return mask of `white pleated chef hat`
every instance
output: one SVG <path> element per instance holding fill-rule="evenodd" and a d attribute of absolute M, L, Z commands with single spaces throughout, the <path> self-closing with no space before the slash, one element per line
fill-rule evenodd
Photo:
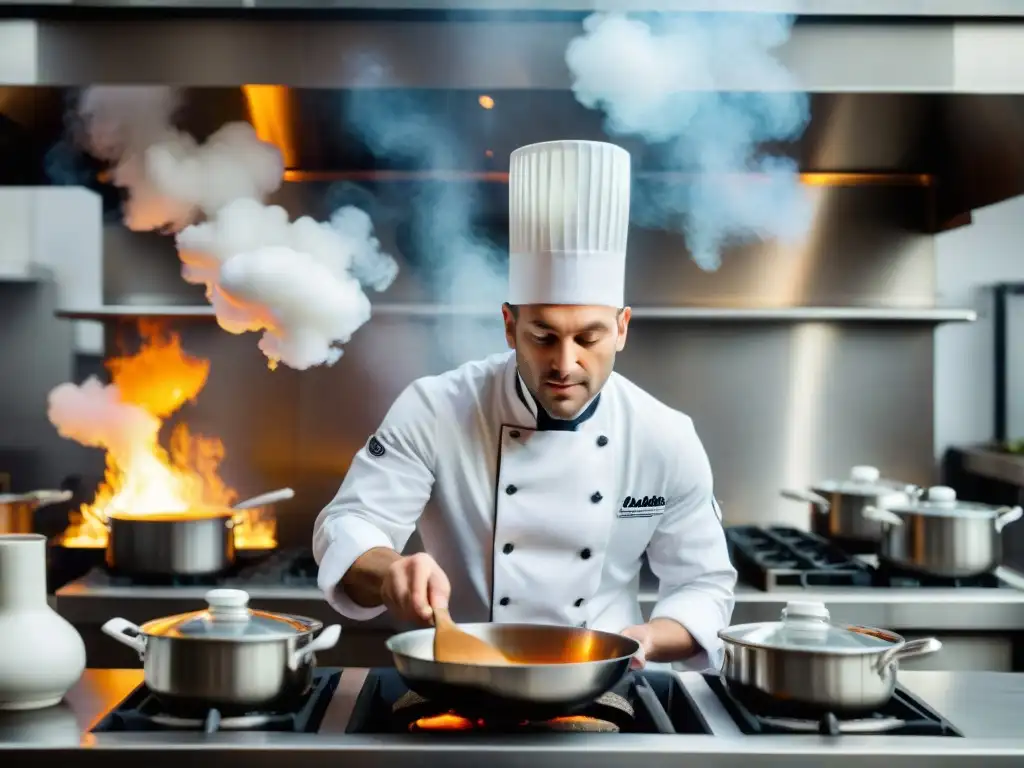
<path fill-rule="evenodd" d="M 510 157 L 509 198 L 510 269 L 508 304 L 551 304 L 625 306 L 625 267 L 630 201 L 630 157 L 627 151 L 610 143 L 566 140 L 531 144 L 515 150 Z"/>

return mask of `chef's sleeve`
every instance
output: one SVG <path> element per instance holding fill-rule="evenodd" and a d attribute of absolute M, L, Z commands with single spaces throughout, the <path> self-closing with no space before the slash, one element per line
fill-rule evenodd
<path fill-rule="evenodd" d="M 369 620 L 384 612 L 384 606 L 362 607 L 350 599 L 339 583 L 356 559 L 372 548 L 385 547 L 400 552 L 404 549 L 432 492 L 437 426 L 436 414 L 423 382 L 418 380 L 405 389 L 391 407 L 378 430 L 357 453 L 334 499 L 321 511 L 314 525 L 313 552 L 319 567 L 318 584 L 329 602 L 340 614 L 355 620 Z"/>
<path fill-rule="evenodd" d="M 702 650 L 682 663 L 686 668 L 696 671 L 719 670 L 723 660 L 723 648 L 717 632 L 729 624 L 732 615 L 737 574 L 730 560 L 719 508 L 713 494 L 713 477 L 708 457 L 689 417 L 676 428 L 673 451 L 665 458 L 679 480 L 646 551 L 651 568 L 660 581 L 658 597 L 650 618 L 669 618 L 683 625 Z"/>

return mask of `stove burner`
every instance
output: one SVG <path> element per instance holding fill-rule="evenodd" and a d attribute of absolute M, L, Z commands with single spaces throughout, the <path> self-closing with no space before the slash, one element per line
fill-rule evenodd
<path fill-rule="evenodd" d="M 786 527 L 732 526 L 725 529 L 731 558 L 743 581 L 764 591 L 795 587 L 957 588 L 995 588 L 1007 586 L 992 573 L 966 579 L 947 579 L 911 573 L 885 564 L 874 567 L 835 543 L 817 534 Z"/>
<path fill-rule="evenodd" d="M 125 574 L 110 570 L 105 566 L 94 567 L 81 578 L 81 582 L 91 587 L 173 586 L 178 587 L 199 587 L 220 586 L 244 588 L 254 586 L 315 587 L 317 583 L 317 567 L 311 553 L 304 549 L 287 549 L 283 550 L 243 550 L 238 552 L 235 566 L 221 574 L 193 576 L 179 575 L 172 576 Z"/>
<path fill-rule="evenodd" d="M 619 724 L 624 718 L 631 721 L 635 716 L 633 706 L 622 696 L 613 692 L 605 693 L 586 708 L 586 712 L 594 714 L 573 714 L 541 720 L 521 719 L 510 719 L 498 713 L 461 713 L 453 709 L 439 713 L 431 702 L 413 691 L 407 691 L 392 705 L 392 713 L 402 721 L 408 723 L 407 730 L 411 732 L 442 732 L 476 730 L 507 732 L 618 732 L 622 729 Z M 605 708 L 610 712 L 606 715 L 600 711 Z"/>
<path fill-rule="evenodd" d="M 237 716 L 223 717 L 220 711 L 214 708 L 209 709 L 203 717 L 188 718 L 172 714 L 165 709 L 157 697 L 143 685 L 139 686 L 92 729 L 92 733 L 107 732 L 140 732 L 170 730 L 187 730 L 214 733 L 220 731 L 235 730 L 316 733 L 340 680 L 342 671 L 334 669 L 316 669 L 312 688 L 296 709 L 288 712 L 253 712 Z"/>
<path fill-rule="evenodd" d="M 431 734 L 432 739 L 462 732 L 553 734 L 563 732 L 710 734 L 710 729 L 676 674 L 651 670 L 627 675 L 619 685 L 589 704 L 573 712 L 551 717 L 547 712 L 533 717 L 492 711 L 482 712 L 470 711 L 449 702 L 431 701 L 409 690 L 395 669 L 374 669 L 369 672 L 354 707 L 346 731 L 351 734 Z M 640 692 L 640 686 L 645 682 L 650 691 Z"/>
<path fill-rule="evenodd" d="M 963 737 L 961 733 L 951 724 L 906 690 L 898 686 L 889 702 L 879 710 L 866 716 L 843 717 L 831 712 L 813 716 L 799 708 L 790 707 L 784 702 L 766 702 L 763 694 L 758 695 L 759 706 L 756 710 L 742 701 L 731 693 L 717 675 L 704 674 L 704 679 L 730 714 L 742 733 L 746 735 L 770 735 L 800 733 L 817 733 L 828 736 L 837 736 L 843 734 L 859 734 L 917 735 Z"/>

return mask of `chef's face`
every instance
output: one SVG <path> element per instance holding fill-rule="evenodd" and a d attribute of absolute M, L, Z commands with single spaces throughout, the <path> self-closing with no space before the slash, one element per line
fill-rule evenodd
<path fill-rule="evenodd" d="M 505 304 L 503 314 L 508 344 L 515 349 L 519 371 L 526 385 L 549 414 L 557 418 L 574 418 L 587 402 L 599 392 L 612 372 L 616 353 L 624 348 L 631 309 L 596 306 L 536 305 L 509 306 Z"/>

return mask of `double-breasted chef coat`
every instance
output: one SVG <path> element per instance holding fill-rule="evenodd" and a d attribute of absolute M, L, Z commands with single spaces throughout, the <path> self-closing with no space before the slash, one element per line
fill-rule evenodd
<path fill-rule="evenodd" d="M 731 620 L 736 573 L 729 560 L 708 459 L 689 417 L 665 405 L 614 372 L 600 393 L 573 422 L 558 423 L 537 406 L 518 374 L 513 352 L 465 364 L 445 374 L 417 379 L 396 400 L 378 430 L 357 453 L 338 493 L 317 518 L 313 540 L 321 587 L 336 610 L 355 621 L 373 618 L 386 609 L 360 607 L 348 598 L 338 583 L 356 559 L 371 548 L 388 547 L 401 552 L 418 524 L 424 547 L 447 573 L 452 585 L 450 611 L 457 621 L 523 622 L 583 626 L 614 632 L 643 621 L 638 600 L 639 573 L 644 551 L 660 584 L 652 617 L 669 617 L 682 623 L 704 650 L 686 662 L 693 669 L 719 668 L 722 654 L 717 632 Z"/>

